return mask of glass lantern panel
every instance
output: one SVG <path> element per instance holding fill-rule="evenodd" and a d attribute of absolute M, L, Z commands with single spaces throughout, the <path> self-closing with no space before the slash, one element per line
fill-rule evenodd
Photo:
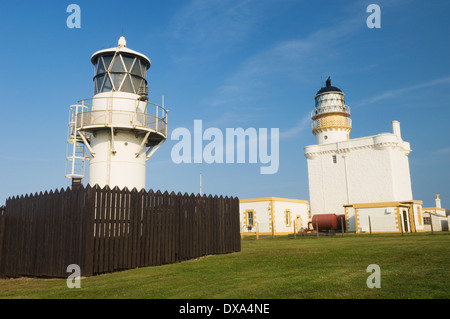
<path fill-rule="evenodd" d="M 119 91 L 120 89 L 121 84 L 125 75 L 124 73 L 110 73 L 110 74 L 115 91 Z"/>
<path fill-rule="evenodd" d="M 124 56 L 122 56 L 123 60 L 125 64 L 126 70 L 129 72 L 131 72 L 132 66 L 135 59 L 134 57 Z"/>
<path fill-rule="evenodd" d="M 98 64 L 97 62 L 96 73 L 94 74 L 100 74 L 105 72 L 105 69 L 102 57 L 99 57 L 97 60 Z"/>
<path fill-rule="evenodd" d="M 140 64 L 139 59 L 135 59 L 135 62 L 132 68 L 131 73 L 137 75 L 142 76 Z"/>
<path fill-rule="evenodd" d="M 112 66 L 110 70 L 110 72 L 125 72 L 125 68 L 122 61 L 121 56 L 119 53 L 115 58 Z"/>
<path fill-rule="evenodd" d="M 140 78 L 135 76 L 131 76 L 132 78 L 133 85 L 135 90 L 136 95 L 137 94 L 139 93 L 139 89 L 141 86 L 144 80 L 143 80 Z"/>
<path fill-rule="evenodd" d="M 108 70 L 111 62 L 113 58 L 113 55 L 106 55 L 102 57 L 103 59 L 105 70 Z"/>
<path fill-rule="evenodd" d="M 142 77 L 146 78 L 145 77 L 146 71 L 147 70 L 146 65 L 146 63 L 141 60 L 140 61 L 141 67 L 141 71 Z"/>
<path fill-rule="evenodd" d="M 94 75 L 95 75 L 99 74 L 97 73 L 99 61 L 99 58 L 97 58 L 94 65 Z"/>
<path fill-rule="evenodd" d="M 106 76 L 106 77 L 105 81 L 103 85 L 102 92 L 105 92 L 112 91 L 113 87 L 112 86 L 111 79 L 110 81 L 109 76 Z"/>
<path fill-rule="evenodd" d="M 95 82 L 97 83 L 97 93 L 100 92 L 101 92 L 102 85 L 105 77 L 106 76 L 102 75 L 100 76 L 99 76 L 95 78 Z"/>
<path fill-rule="evenodd" d="M 130 77 L 130 75 L 127 75 L 124 80 L 121 88 L 120 91 L 125 92 L 135 93 Z"/>

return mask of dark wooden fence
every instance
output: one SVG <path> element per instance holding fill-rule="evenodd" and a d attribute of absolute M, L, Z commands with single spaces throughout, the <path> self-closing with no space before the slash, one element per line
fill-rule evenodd
<path fill-rule="evenodd" d="M 69 189 L 47 193 L 11 198 L 7 199 L 4 214 L 0 214 L 0 277 L 32 276 L 45 277 L 68 277 L 67 266 L 74 264 L 80 265 L 82 276 L 86 276 L 140 267 L 152 266 L 178 262 L 211 254 L 222 254 L 240 251 L 239 204 L 238 198 L 181 194 L 146 191 L 132 191 L 88 186 L 73 190 Z"/>

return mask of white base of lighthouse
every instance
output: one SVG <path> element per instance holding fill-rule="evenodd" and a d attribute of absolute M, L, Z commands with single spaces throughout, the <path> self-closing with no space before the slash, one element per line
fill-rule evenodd
<path fill-rule="evenodd" d="M 140 190 L 145 187 L 146 165 L 146 149 L 141 147 L 144 137 L 141 133 L 137 137 L 135 133 L 127 131 L 117 131 L 113 133 L 111 130 L 103 130 L 97 132 L 92 136 L 91 143 L 92 152 L 96 155 L 90 159 L 89 174 L 89 184 L 93 186 L 97 184 L 101 187 L 108 185 L 112 187 L 118 186 L 122 190 L 125 186 L 130 190 L 134 188 Z"/>
<path fill-rule="evenodd" d="M 408 155 L 411 151 L 409 143 L 404 141 L 400 138 L 399 125 L 393 122 L 394 133 L 386 133 L 339 142 L 319 145 L 313 145 L 305 147 L 305 155 L 307 159 L 311 214 L 345 214 L 344 205 L 359 203 L 396 202 L 413 200 Z"/>
<path fill-rule="evenodd" d="M 320 131 L 315 134 L 316 138 L 316 144 L 319 145 L 333 143 L 344 141 L 345 141 L 349 139 L 349 129 L 334 128 L 330 128 L 330 129 Z"/>

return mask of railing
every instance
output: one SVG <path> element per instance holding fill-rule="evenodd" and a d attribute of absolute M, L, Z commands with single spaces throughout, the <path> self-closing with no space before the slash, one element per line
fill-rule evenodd
<path fill-rule="evenodd" d="M 129 127 L 147 130 L 153 130 L 167 136 L 167 121 L 168 111 L 162 106 L 143 100 L 118 96 L 103 96 L 99 97 L 95 97 L 78 101 L 80 107 L 89 109 L 92 111 L 87 111 L 77 114 L 77 129 L 84 129 L 89 127 L 93 128 L 97 126 Z M 121 110 L 125 101 L 128 106 L 134 102 L 134 109 L 137 111 Z M 92 110 L 95 101 L 97 104 L 104 104 L 105 110 Z M 142 109 L 145 112 L 137 112 Z"/>
<path fill-rule="evenodd" d="M 351 115 L 351 111 L 350 107 L 346 105 L 344 110 L 340 105 L 339 107 L 333 106 L 322 106 L 319 108 L 314 109 L 311 113 L 311 116 L 312 118 L 320 114 L 331 113 L 343 113 L 348 114 L 349 117 Z"/>
<path fill-rule="evenodd" d="M 153 130 L 167 136 L 167 124 L 165 120 L 148 114 L 130 111 L 116 110 L 99 110 L 97 111 L 88 111 L 77 114 L 77 130 L 84 129 L 90 129 L 90 128 L 110 126 L 115 127 L 129 127 L 147 130 Z"/>
<path fill-rule="evenodd" d="M 340 116 L 331 116 L 327 117 L 324 117 L 317 119 L 312 122 L 312 129 L 314 130 L 318 128 L 331 127 L 350 127 L 350 129 L 352 125 L 352 121 L 351 118 Z"/>

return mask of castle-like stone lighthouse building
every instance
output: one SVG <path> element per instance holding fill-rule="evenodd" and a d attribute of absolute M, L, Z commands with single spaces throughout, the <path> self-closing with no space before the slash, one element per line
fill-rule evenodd
<path fill-rule="evenodd" d="M 320 214 L 345 214 L 347 231 L 363 232 L 367 231 L 380 232 L 423 231 L 422 202 L 413 200 L 408 156 L 411 151 L 410 144 L 402 139 L 400 129 L 400 122 L 392 121 L 392 133 L 384 133 L 373 136 L 351 139 L 349 135 L 352 128 L 350 108 L 345 104 L 344 94 L 339 88 L 332 86 L 329 77 L 325 86 L 318 91 L 315 97 L 315 108 L 312 112 L 312 132 L 316 138 L 316 144 L 305 147 L 305 155 L 307 159 L 311 215 Z"/>

